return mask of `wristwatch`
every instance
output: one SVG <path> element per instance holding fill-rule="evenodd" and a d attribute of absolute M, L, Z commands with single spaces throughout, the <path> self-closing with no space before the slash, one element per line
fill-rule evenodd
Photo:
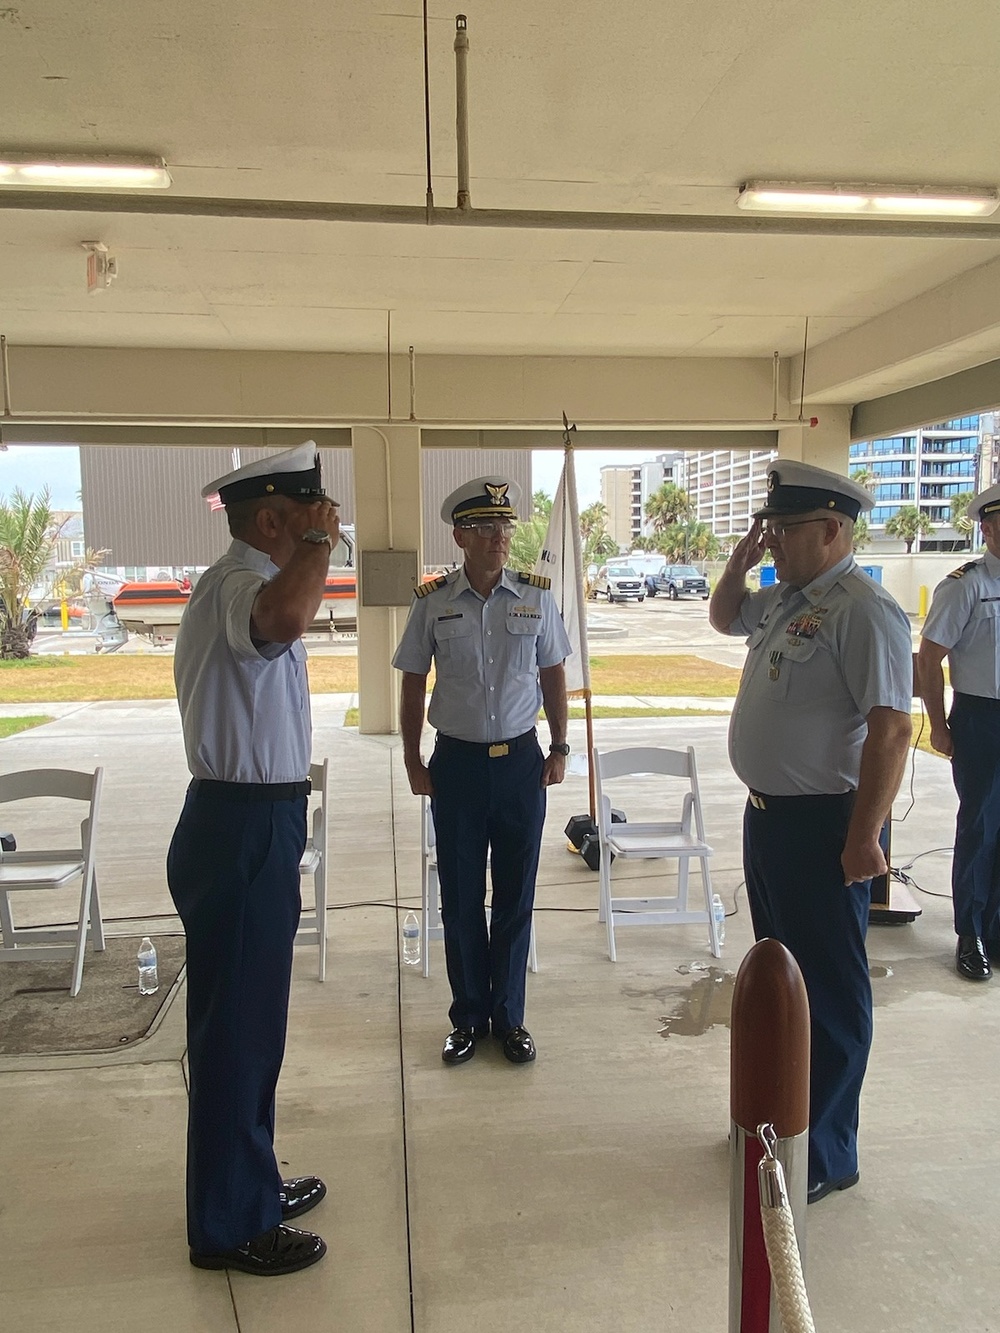
<path fill-rule="evenodd" d="M 332 552 L 333 547 L 332 540 L 328 532 L 321 529 L 315 528 L 311 528 L 302 533 L 302 540 L 317 544 L 325 542 Z"/>
<path fill-rule="evenodd" d="M 570 755 L 570 747 L 568 743 L 564 743 L 560 744 L 549 744 L 549 752 L 566 756 Z"/>

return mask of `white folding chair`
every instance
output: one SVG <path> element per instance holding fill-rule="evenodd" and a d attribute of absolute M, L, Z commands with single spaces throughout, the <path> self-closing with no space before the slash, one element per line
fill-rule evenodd
<path fill-rule="evenodd" d="M 593 754 L 598 800 L 598 827 L 600 843 L 600 918 L 606 925 L 609 958 L 616 961 L 615 926 L 647 924 L 707 924 L 712 955 L 722 956 L 712 908 L 712 890 L 709 862 L 713 850 L 705 840 L 694 747 L 682 751 L 663 748 L 635 747 Z M 686 781 L 679 819 L 659 822 L 612 823 L 611 800 L 603 785 L 610 779 L 649 773 Z M 614 897 L 612 889 L 612 859 L 664 859 L 677 861 L 677 893 L 671 896 L 639 897 Z M 705 908 L 693 909 L 688 906 L 689 869 L 691 860 L 699 860 Z"/>
<path fill-rule="evenodd" d="M 88 935 L 96 951 L 105 949 L 95 867 L 96 839 L 103 771 L 100 766 L 92 773 L 58 769 L 27 770 L 0 776 L 0 804 L 38 797 L 71 799 L 88 803 L 88 812 L 81 823 L 80 846 L 63 849 L 0 851 L 0 962 L 49 960 L 70 955 L 73 959 L 70 994 L 76 997 L 81 987 L 85 951 Z M 65 888 L 80 879 L 79 913 L 75 927 L 15 927 L 10 898 L 11 893 Z"/>
<path fill-rule="evenodd" d="M 437 866 L 435 829 L 432 816 L 430 799 L 425 796 L 421 798 L 421 865 L 422 869 L 421 956 L 423 977 L 428 977 L 430 973 L 430 960 L 429 939 L 442 939 L 444 934 L 440 903 L 440 885 Z M 529 968 L 534 974 L 538 972 L 534 919 L 534 914 L 532 920 L 529 947 Z M 491 908 L 487 907 L 487 916 L 489 920 Z"/>
<path fill-rule="evenodd" d="M 304 907 L 294 944 L 317 944 L 319 949 L 318 980 L 325 981 L 327 941 L 327 891 L 326 878 L 327 860 L 328 758 L 321 763 L 311 763 L 309 774 L 312 786 L 311 799 L 311 829 L 299 866 L 300 877 L 312 875 L 314 887 L 313 907 Z"/>

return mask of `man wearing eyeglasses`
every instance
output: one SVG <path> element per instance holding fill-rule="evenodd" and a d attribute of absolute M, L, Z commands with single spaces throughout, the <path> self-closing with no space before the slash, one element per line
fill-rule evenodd
<path fill-rule="evenodd" d="M 856 566 L 853 554 L 853 521 L 874 503 L 865 488 L 837 474 L 808 465 L 777 459 L 768 474 L 768 499 L 732 555 L 711 599 L 710 621 L 721 633 L 747 636 L 748 653 L 730 727 L 730 759 L 737 774 L 749 789 L 743 832 L 743 861 L 755 938 L 777 938 L 789 948 L 801 968 L 809 997 L 811 1020 L 811 1077 L 808 1202 L 858 1183 L 857 1133 L 859 1100 L 872 1036 L 872 1003 L 865 944 L 872 878 L 887 871 L 879 836 L 900 782 L 911 736 L 912 648 L 909 621 L 891 596 Z M 767 550 L 773 554 L 778 585 L 750 592 L 745 577 Z"/>
<path fill-rule="evenodd" d="M 403 672 L 400 723 L 406 769 L 412 792 L 430 798 L 435 829 L 447 968 L 453 999 L 449 1014 L 453 1027 L 444 1044 L 441 1058 L 449 1065 L 464 1063 L 475 1055 L 477 1039 L 492 1031 L 508 1061 L 520 1065 L 536 1059 L 535 1043 L 524 1025 L 525 985 L 535 884 L 548 785 L 563 782 L 568 751 L 564 660 L 572 650 L 547 578 L 506 569 L 521 488 L 504 478 L 488 475 L 465 484 L 446 498 L 441 512 L 464 556 L 462 567 L 419 587 L 393 665 Z M 433 663 L 436 675 L 427 720 L 438 730 L 433 755 L 426 766 L 420 752 L 427 676 Z M 534 729 L 543 703 L 551 742 L 544 757 Z M 486 865 L 489 854 L 493 893 L 490 923 L 485 913 Z"/>

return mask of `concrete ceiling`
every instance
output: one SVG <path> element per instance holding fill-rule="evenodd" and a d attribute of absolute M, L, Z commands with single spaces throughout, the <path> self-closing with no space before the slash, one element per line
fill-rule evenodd
<path fill-rule="evenodd" d="M 1000 304 L 975 297 L 1000 285 L 998 240 L 646 234 L 404 227 L 391 225 L 0 211 L 0 331 L 17 344 L 364 352 L 384 351 L 389 317 L 393 349 L 423 353 L 747 358 L 798 353 L 807 315 L 814 350 L 808 394 L 833 403 L 899 388 L 1000 357 Z M 752 177 L 925 183 L 1000 183 L 1000 12 L 993 0 L 808 3 L 803 0 L 677 0 L 665 6 L 626 0 L 477 3 L 468 4 L 472 203 L 477 207 L 731 214 L 738 183 Z M 356 0 L 239 0 L 138 5 L 131 0 L 13 0 L 0 5 L 1 148 L 160 152 L 170 164 L 177 195 L 423 205 L 426 185 L 420 0 L 396 0 L 390 12 Z M 454 10 L 434 2 L 428 16 L 433 188 L 438 205 L 455 204 Z M 117 257 L 121 276 L 111 289 L 88 297 L 81 241 L 102 240 Z"/>

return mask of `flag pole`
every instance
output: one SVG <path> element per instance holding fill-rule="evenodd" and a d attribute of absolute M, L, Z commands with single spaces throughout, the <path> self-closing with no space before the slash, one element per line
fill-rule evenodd
<path fill-rule="evenodd" d="M 582 687 L 579 692 L 584 699 L 587 754 L 589 806 L 590 817 L 596 824 L 596 783 L 593 761 L 594 740 L 592 694 L 590 682 L 589 646 L 587 633 L 585 588 L 578 500 L 575 476 L 575 467 L 571 434 L 576 428 L 575 423 L 571 424 L 563 411 L 564 470 L 563 501 L 565 510 L 563 527 L 564 543 L 568 537 L 572 550 L 572 562 L 566 558 L 563 567 L 574 570 L 573 587 L 576 602 Z"/>
<path fill-rule="evenodd" d="M 590 817 L 576 815 L 570 823 L 576 825 L 581 841 L 589 823 L 591 833 L 596 833 L 596 781 L 593 764 L 593 714 L 590 683 L 590 669 L 583 573 L 583 556 L 575 475 L 572 434 L 576 429 L 563 411 L 564 464 L 551 512 L 547 534 L 536 565 L 536 572 L 549 578 L 571 645 L 565 664 L 567 696 L 584 700 L 586 722 Z M 574 850 L 580 850 L 580 843 L 571 838 Z"/>

